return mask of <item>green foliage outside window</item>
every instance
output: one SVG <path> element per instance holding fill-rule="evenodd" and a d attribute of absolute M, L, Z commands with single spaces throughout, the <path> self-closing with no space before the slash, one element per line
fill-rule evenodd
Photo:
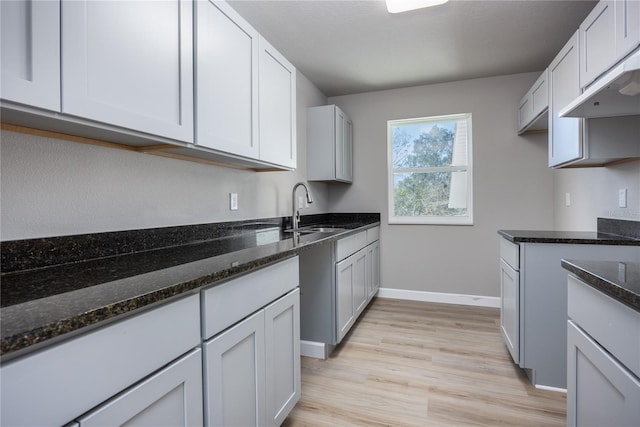
<path fill-rule="evenodd" d="M 460 128 L 460 119 L 450 118 L 442 121 L 424 120 L 426 121 L 390 122 L 391 154 L 392 171 L 393 213 L 395 217 L 459 217 L 468 215 L 467 202 L 467 185 L 468 163 L 466 121 Z M 463 151 L 456 151 L 456 144 L 461 145 Z M 462 132 L 456 143 L 456 131 Z"/>

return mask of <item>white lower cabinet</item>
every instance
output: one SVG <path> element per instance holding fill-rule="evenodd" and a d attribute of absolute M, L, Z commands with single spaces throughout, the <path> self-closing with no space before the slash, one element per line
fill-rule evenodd
<path fill-rule="evenodd" d="M 376 241 L 367 247 L 367 258 L 366 260 L 367 266 L 366 265 L 368 277 L 367 284 L 367 290 L 368 294 L 366 298 L 371 299 L 376 294 L 380 286 L 380 252 L 379 241 Z"/>
<path fill-rule="evenodd" d="M 299 400 L 301 392 L 300 337 L 300 291 L 297 289 L 265 308 L 265 349 L 266 391 L 267 401 L 266 405 L 267 425 L 280 426 Z"/>
<path fill-rule="evenodd" d="M 568 426 L 630 426 L 637 425 L 640 420 L 640 380 L 617 361 L 602 347 L 571 321 L 568 321 L 568 395 L 567 404 Z"/>
<path fill-rule="evenodd" d="M 501 308 L 501 331 L 506 345 L 510 352 L 515 363 L 525 371 L 533 385 L 563 389 L 567 388 L 567 332 L 566 328 L 567 314 L 566 270 L 561 266 L 560 259 L 607 260 L 636 261 L 640 255 L 640 247 L 636 246 L 522 242 L 515 244 L 503 238 L 500 242 Z M 600 315 L 592 317 L 600 319 Z"/>
<path fill-rule="evenodd" d="M 205 368 L 206 426 L 256 426 L 265 424 L 265 378 L 264 374 L 265 358 L 264 311 L 261 311 L 204 344 L 205 358 Z"/>
<path fill-rule="evenodd" d="M 204 343 L 204 396 L 205 426 L 279 426 L 299 400 L 301 383 L 300 374 L 300 301 L 298 257 L 277 263 L 202 292 L 202 307 Z"/>
<path fill-rule="evenodd" d="M 379 233 L 380 228 L 376 226 L 340 239 L 333 244 L 317 245 L 306 249 L 300 253 L 301 325 L 301 340 L 303 340 L 303 355 L 313 357 L 326 358 L 341 341 L 376 294 L 380 286 L 380 256 Z"/>
<path fill-rule="evenodd" d="M 193 414 L 199 410 L 189 402 L 188 409 L 172 406 L 177 400 L 176 396 L 163 397 L 177 387 L 177 393 L 188 393 L 195 406 L 202 395 L 196 392 L 202 382 L 195 379 L 196 374 L 201 375 L 201 366 L 192 360 L 199 357 L 199 351 L 189 353 L 201 345 L 199 304 L 199 295 L 191 295 L 44 349 L 4 363 L 0 369 L 1 426 L 59 426 L 93 413 L 102 425 L 122 425 L 124 414 L 136 414 L 144 412 L 141 398 L 159 404 L 148 415 L 157 413 Z M 195 425 L 202 419 L 189 417 Z M 181 359 L 186 353 L 192 355 Z"/>
<path fill-rule="evenodd" d="M 205 358 L 205 423 L 210 426 L 276 426 L 281 424 L 298 400 L 300 395 L 299 322 L 299 290 L 297 289 L 220 334 L 204 344 Z"/>
<path fill-rule="evenodd" d="M 338 341 L 341 341 L 354 323 L 368 301 L 368 297 L 366 277 L 366 264 L 367 250 L 363 249 L 358 252 L 336 264 L 336 299 L 338 322 Z"/>
<path fill-rule="evenodd" d="M 276 426 L 282 423 L 299 399 L 301 387 L 300 370 L 300 302 L 298 258 L 293 257 L 177 300 L 30 354 L 3 363 L 0 369 L 0 426 L 52 426 L 203 426 Z"/>
<path fill-rule="evenodd" d="M 519 354 L 520 348 L 519 343 L 520 337 L 519 332 L 519 319 L 520 313 L 519 306 L 519 273 L 506 263 L 504 259 L 501 259 L 500 264 L 501 305 L 501 332 L 506 345 L 515 363 L 520 363 L 520 358 Z"/>
<path fill-rule="evenodd" d="M 129 427 L 146 426 L 197 426 L 203 424 L 202 394 L 201 349 L 196 349 L 149 378 L 134 386 L 82 417 L 78 421 L 80 427 L 119 426 L 125 425 Z"/>
<path fill-rule="evenodd" d="M 588 426 L 640 426 L 640 323 L 640 313 L 628 307 L 595 289 L 570 274 L 568 280 L 567 364 L 567 427 Z"/>

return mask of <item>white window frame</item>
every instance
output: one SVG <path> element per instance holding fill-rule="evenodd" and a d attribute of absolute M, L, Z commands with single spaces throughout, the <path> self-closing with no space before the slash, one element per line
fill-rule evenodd
<path fill-rule="evenodd" d="M 387 170 L 388 178 L 388 224 L 418 224 L 451 225 L 473 225 L 473 190 L 472 127 L 472 113 L 467 113 L 406 119 L 392 120 L 387 121 L 387 156 L 388 166 Z M 396 216 L 394 209 L 394 173 L 402 172 L 407 173 L 415 172 L 419 173 L 445 171 L 460 171 L 460 166 L 433 167 L 419 168 L 393 168 L 393 137 L 392 126 L 396 125 L 425 123 L 458 120 L 465 119 L 467 123 L 467 157 L 468 161 L 466 167 L 467 179 L 466 183 L 467 187 L 466 199 L 467 215 L 463 216 Z"/>

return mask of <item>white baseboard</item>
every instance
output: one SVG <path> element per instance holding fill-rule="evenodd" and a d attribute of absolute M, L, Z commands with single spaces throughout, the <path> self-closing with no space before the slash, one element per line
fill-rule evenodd
<path fill-rule="evenodd" d="M 480 296 L 461 294 L 440 293 L 434 292 L 406 290 L 387 288 L 379 288 L 377 296 L 381 298 L 387 298 L 408 300 L 452 304 L 498 308 L 500 307 L 500 297 Z"/>
<path fill-rule="evenodd" d="M 567 393 L 567 389 L 554 387 L 541 385 L 535 385 L 535 388 L 538 389 L 544 390 L 557 392 L 566 394 Z"/>
<path fill-rule="evenodd" d="M 300 343 L 300 352 L 301 356 L 305 356 L 320 359 L 327 359 L 328 353 L 327 348 L 327 344 L 321 342 L 317 342 L 301 340 Z"/>

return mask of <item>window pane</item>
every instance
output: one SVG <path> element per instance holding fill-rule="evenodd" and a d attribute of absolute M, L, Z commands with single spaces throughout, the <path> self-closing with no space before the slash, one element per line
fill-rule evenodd
<path fill-rule="evenodd" d="M 467 170 L 462 170 L 453 172 L 403 173 L 393 173 L 393 182 L 394 212 L 395 216 L 409 217 L 430 216 L 467 216 Z"/>
<path fill-rule="evenodd" d="M 445 121 L 428 121 L 420 123 L 406 123 L 392 124 L 392 160 L 393 168 L 435 167 L 467 164 L 467 120 L 447 120 Z"/>

